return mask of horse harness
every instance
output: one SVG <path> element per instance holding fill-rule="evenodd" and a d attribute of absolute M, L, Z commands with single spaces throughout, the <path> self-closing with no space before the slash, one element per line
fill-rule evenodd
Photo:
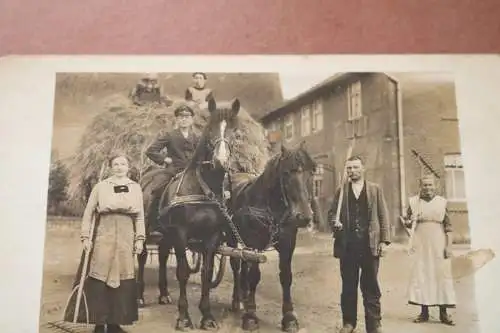
<path fill-rule="evenodd" d="M 195 168 L 196 177 L 204 194 L 184 195 L 178 195 L 185 176 L 186 170 L 184 170 L 173 177 L 167 185 L 167 187 L 180 177 L 179 183 L 178 183 L 174 197 L 166 208 L 160 212 L 159 216 L 165 215 L 172 209 L 187 204 L 205 204 L 209 203 L 214 204 L 218 207 L 220 211 L 231 228 L 238 241 L 246 248 L 245 244 L 232 220 L 232 216 L 228 213 L 228 209 L 224 201 L 223 197 L 219 199 L 216 194 L 212 191 L 208 185 L 203 179 L 201 175 L 201 166 L 206 165 L 214 165 L 213 159 L 209 161 L 203 161 Z M 214 144 L 215 147 L 222 142 L 227 141 L 223 138 L 219 138 Z M 231 174 L 227 173 L 229 179 Z M 222 188 L 222 193 L 224 193 L 224 188 Z"/>
<path fill-rule="evenodd" d="M 237 212 L 247 209 L 250 216 L 255 217 L 261 217 L 256 219 L 262 224 L 270 230 L 270 238 L 268 243 L 261 252 L 269 250 L 276 245 L 278 241 L 278 237 L 285 220 L 291 215 L 291 211 L 289 201 L 285 189 L 281 174 L 279 178 L 280 182 L 280 190 L 281 194 L 280 197 L 285 206 L 285 209 L 278 221 L 272 212 L 270 203 L 268 198 L 265 208 L 262 208 L 250 206 L 240 208 Z M 243 241 L 236 230 L 233 230 L 239 241 L 243 244 L 244 248 L 248 248 Z M 251 184 L 249 182 L 239 191 L 242 191 Z M 236 228 L 233 222 L 230 224 Z"/>
<path fill-rule="evenodd" d="M 274 223 L 276 219 L 270 208 L 270 203 L 268 202 L 265 209 L 254 207 L 248 207 L 249 212 L 254 216 L 271 217 L 259 219 L 262 224 L 266 223 L 270 231 L 271 235 L 268 245 L 262 251 L 258 251 L 247 246 L 240 234 L 237 227 L 233 221 L 233 216 L 229 214 L 228 209 L 223 197 L 219 199 L 203 179 L 201 175 L 201 165 L 213 165 L 214 161 L 202 161 L 195 170 L 197 179 L 204 194 L 185 195 L 179 196 L 178 194 L 184 178 L 186 170 L 184 170 L 172 178 L 167 187 L 180 177 L 180 179 L 176 189 L 175 196 L 166 208 L 160 212 L 160 216 L 166 215 L 171 209 L 187 204 L 205 204 L 209 203 L 214 204 L 218 207 L 232 231 L 242 249 L 250 249 L 259 252 L 265 251 L 275 246 L 278 241 L 278 236 L 281 230 L 281 226 L 291 213 L 287 195 L 284 186 L 282 176 L 279 177 L 280 183 L 281 198 L 285 206 L 285 210 L 278 223 Z M 229 183 L 231 184 L 231 174 L 227 172 Z M 232 184 L 230 187 L 231 198 L 232 196 Z M 224 193 L 224 187 L 221 192 Z"/>

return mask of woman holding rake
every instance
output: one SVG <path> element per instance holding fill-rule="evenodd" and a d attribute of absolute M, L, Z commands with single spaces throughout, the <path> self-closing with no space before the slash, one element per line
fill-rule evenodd
<path fill-rule="evenodd" d="M 414 244 L 415 250 L 414 263 L 408 288 L 408 304 L 420 306 L 421 312 L 413 322 L 418 323 L 429 322 L 429 307 L 439 307 L 439 319 L 443 324 L 454 326 L 455 324 L 447 310 L 456 306 L 456 297 L 453 282 L 451 278 L 451 264 L 450 259 L 452 255 L 451 247 L 452 243 L 451 233 L 452 229 L 446 208 L 448 200 L 436 194 L 436 186 L 434 176 L 426 175 L 421 178 L 419 195 L 410 198 L 406 224 L 407 228 L 415 228 Z"/>
<path fill-rule="evenodd" d="M 115 154 L 108 160 L 112 175 L 96 184 L 92 191 L 83 216 L 81 232 L 81 238 L 88 259 L 81 262 L 78 272 L 75 288 L 83 282 L 83 286 L 71 301 L 75 302 L 75 306 L 67 306 L 74 311 L 66 311 L 65 321 L 95 324 L 94 333 L 116 333 L 125 332 L 120 325 L 129 325 L 138 320 L 138 306 L 136 300 L 134 254 L 142 253 L 145 237 L 143 197 L 140 185 L 128 177 L 129 167 L 129 160 L 125 154 Z M 84 262 L 88 262 L 84 273 Z"/>

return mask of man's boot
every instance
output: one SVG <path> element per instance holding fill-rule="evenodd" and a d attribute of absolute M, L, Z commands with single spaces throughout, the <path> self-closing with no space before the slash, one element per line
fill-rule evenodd
<path fill-rule="evenodd" d="M 341 327 L 340 333 L 351 333 L 353 332 L 355 327 L 353 327 L 355 326 L 349 323 L 345 323 L 342 328 Z"/>
<path fill-rule="evenodd" d="M 382 326 L 380 320 L 371 320 L 367 318 L 365 318 L 365 322 L 366 332 L 369 333 L 382 333 Z"/>
<path fill-rule="evenodd" d="M 158 213 L 159 197 L 157 193 L 153 193 L 153 198 L 149 207 L 148 212 L 148 216 L 149 234 L 148 236 L 153 243 L 159 243 L 163 237 L 163 235 L 160 230 L 158 223 Z"/>

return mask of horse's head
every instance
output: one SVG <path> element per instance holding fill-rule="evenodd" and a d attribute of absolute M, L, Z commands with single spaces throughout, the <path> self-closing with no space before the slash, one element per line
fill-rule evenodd
<path fill-rule="evenodd" d="M 288 149 L 282 145 L 281 150 L 278 170 L 280 181 L 281 191 L 291 219 L 299 227 L 306 227 L 313 217 L 313 212 L 311 208 L 310 198 L 311 192 L 311 181 L 315 167 L 315 163 L 304 147 L 304 142 L 298 148 Z"/>
<path fill-rule="evenodd" d="M 206 160 L 211 162 L 211 163 L 214 168 L 228 170 L 230 162 L 231 152 L 229 140 L 228 138 L 237 126 L 237 118 L 240 108 L 240 103 L 238 99 L 235 99 L 228 103 L 221 103 L 217 104 L 215 100 L 211 99 L 208 103 L 208 109 L 210 114 L 205 133 L 207 147 Z"/>

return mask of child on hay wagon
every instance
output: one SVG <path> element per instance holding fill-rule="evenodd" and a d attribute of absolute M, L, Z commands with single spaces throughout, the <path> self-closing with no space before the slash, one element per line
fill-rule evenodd
<path fill-rule="evenodd" d="M 213 98 L 213 92 L 210 88 L 206 87 L 207 76 L 206 73 L 200 72 L 196 72 L 192 74 L 193 80 L 193 85 L 187 88 L 185 94 L 185 101 L 192 101 L 199 105 L 200 108 L 205 108 L 209 100 Z"/>
<path fill-rule="evenodd" d="M 157 209 L 158 202 L 165 187 L 171 179 L 174 176 L 185 168 L 193 156 L 200 139 L 200 136 L 193 131 L 194 110 L 187 103 L 183 103 L 176 108 L 174 112 L 177 128 L 163 136 L 160 137 L 154 142 L 150 146 L 146 151 L 146 155 L 155 163 L 165 167 L 160 177 L 156 177 L 157 182 L 153 191 L 153 199 L 149 208 L 147 208 L 148 212 L 152 209 Z M 149 224 L 149 235 L 154 239 L 160 239 L 162 236 L 155 218 Z M 166 147 L 166 154 L 162 152 Z"/>
<path fill-rule="evenodd" d="M 143 76 L 129 94 L 129 96 L 134 104 L 140 106 L 153 102 L 166 104 L 166 106 L 170 106 L 172 102 L 169 97 L 164 94 L 161 84 L 159 83 L 159 79 L 158 74 L 154 73 L 148 73 Z"/>

